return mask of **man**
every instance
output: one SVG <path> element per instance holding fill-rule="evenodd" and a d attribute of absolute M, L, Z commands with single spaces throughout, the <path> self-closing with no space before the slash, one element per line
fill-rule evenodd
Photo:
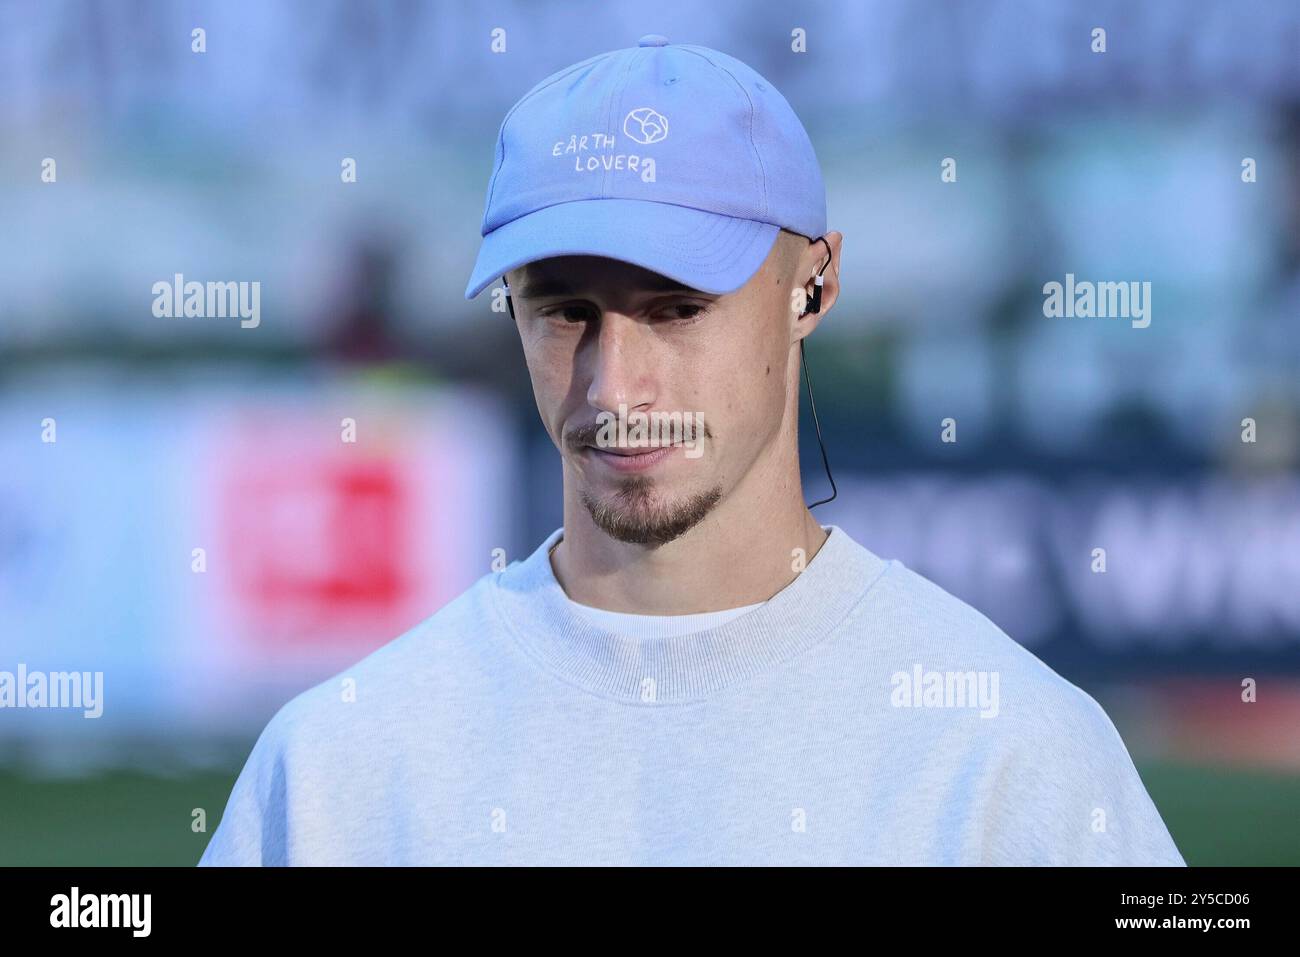
<path fill-rule="evenodd" d="M 634 47 L 585 60 L 541 82 L 508 113 L 500 132 L 469 299 L 503 276 L 543 423 L 563 457 L 563 523 L 528 557 L 490 574 L 418 627 L 280 709 L 257 742 L 201 864 L 1183 864 L 1112 723 L 1094 701 L 1012 641 L 982 615 L 899 563 L 879 558 L 834 525 L 820 526 L 804 504 L 796 450 L 800 344 L 837 302 L 842 234 L 826 231 L 825 190 L 811 142 L 783 96 L 746 65 L 713 50 L 647 35 Z M 355 701 L 340 695 L 340 678 L 354 679 Z"/>

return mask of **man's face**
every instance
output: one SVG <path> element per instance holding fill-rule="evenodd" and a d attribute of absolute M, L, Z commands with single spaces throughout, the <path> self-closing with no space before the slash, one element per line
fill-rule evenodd
<path fill-rule="evenodd" d="M 602 530 L 617 540 L 657 546 L 677 538 L 699 522 L 740 483 L 762 454 L 791 423 L 784 422 L 792 335 L 791 293 L 796 255 L 808 241 L 782 231 L 760 270 L 740 290 L 721 296 L 681 287 L 666 277 L 625 262 L 593 256 L 566 256 L 537 261 L 508 274 L 521 338 L 539 412 L 563 459 L 566 483 Z"/>

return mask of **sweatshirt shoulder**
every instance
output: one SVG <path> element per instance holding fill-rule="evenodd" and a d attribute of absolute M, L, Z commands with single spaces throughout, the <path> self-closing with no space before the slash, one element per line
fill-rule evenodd
<path fill-rule="evenodd" d="M 349 678 L 360 692 L 363 685 L 375 692 L 391 694 L 409 685 L 414 676 L 435 674 L 450 660 L 463 653 L 468 640 L 488 627 L 485 617 L 492 613 L 487 590 L 494 574 L 487 574 L 438 610 L 342 670 L 300 693 L 283 707 L 284 721 L 290 724 L 308 717 L 323 697 L 333 703 Z"/>
<path fill-rule="evenodd" d="M 952 720 L 940 720 L 945 743 L 972 761 L 986 761 L 1000 787 L 988 828 L 987 859 L 993 863 L 1051 863 L 1183 865 L 1183 861 L 1143 785 L 1120 734 L 1102 706 L 1086 691 L 1064 678 L 976 609 L 901 563 L 894 562 L 880 584 L 882 615 L 892 623 L 892 640 L 887 633 L 877 645 L 886 659 L 882 664 L 910 694 L 908 704 L 935 705 Z M 960 708 L 963 687 L 969 690 L 964 701 L 977 700 L 979 710 Z"/>
<path fill-rule="evenodd" d="M 879 601 L 896 628 L 891 656 L 941 671 L 981 671 L 999 674 L 1005 688 L 1008 681 L 1021 693 L 1043 706 L 1074 714 L 1077 720 L 1093 720 L 1105 716 L 1097 702 L 1046 664 L 976 608 L 895 559 L 876 589 Z"/>
<path fill-rule="evenodd" d="M 973 743 L 982 743 L 1005 755 L 1020 752 L 1031 762 L 1072 766 L 1086 773 L 1107 765 L 1127 770 L 1132 767 L 1127 751 L 1111 719 L 1095 698 L 1051 668 L 978 610 L 899 562 L 882 581 L 890 616 L 902 623 L 891 641 L 882 641 L 888 672 L 913 689 L 923 704 L 927 686 L 932 689 L 937 702 L 949 687 L 979 689 L 966 697 L 981 701 L 980 714 L 997 720 L 974 720 L 962 723 L 975 730 Z"/>
<path fill-rule="evenodd" d="M 249 764 L 317 759 L 340 746 L 370 737 L 380 737 L 397 714 L 428 713 L 434 702 L 452 702 L 468 668 L 474 668 L 475 637 L 484 637 L 483 616 L 491 613 L 486 592 L 493 575 L 485 575 L 436 612 L 347 667 L 290 697 L 268 720 L 253 749 Z"/>
<path fill-rule="evenodd" d="M 333 794 L 342 801 L 340 781 L 361 773 L 385 773 L 390 758 L 402 758 L 411 737 L 425 729 L 449 726 L 450 719 L 464 704 L 465 688 L 472 670 L 484 670 L 474 655 L 482 655 L 483 615 L 488 613 L 484 593 L 493 576 L 486 575 L 438 611 L 342 671 L 294 695 L 275 712 L 261 730 L 234 785 L 219 826 L 199 862 L 203 865 L 277 865 L 293 863 L 305 853 L 319 855 L 321 846 L 312 844 L 302 826 L 321 814 L 312 795 Z"/>

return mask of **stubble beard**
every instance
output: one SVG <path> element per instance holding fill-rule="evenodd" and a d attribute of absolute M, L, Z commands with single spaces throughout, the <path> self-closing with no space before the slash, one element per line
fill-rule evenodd
<path fill-rule="evenodd" d="M 721 499 L 723 490 L 717 486 L 673 502 L 666 506 L 655 504 L 655 480 L 644 476 L 633 476 L 621 480 L 612 497 L 600 500 L 585 490 L 580 492 L 580 499 L 597 527 L 617 541 L 658 547 L 679 538 L 705 518 Z"/>

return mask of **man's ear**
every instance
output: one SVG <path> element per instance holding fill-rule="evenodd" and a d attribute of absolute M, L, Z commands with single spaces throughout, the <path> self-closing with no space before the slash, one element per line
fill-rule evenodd
<path fill-rule="evenodd" d="M 792 292 L 792 312 L 797 322 L 796 339 L 807 336 L 838 299 L 840 255 L 843 237 L 838 231 L 831 231 L 809 243 L 803 239 L 807 246 L 799 253 L 796 281 L 803 280 L 802 284 Z M 817 295 L 817 278 L 819 274 L 822 281 L 817 312 L 811 311 Z"/>
<path fill-rule="evenodd" d="M 816 253 L 813 271 L 815 276 L 819 271 L 822 277 L 821 314 L 829 311 L 838 297 L 840 287 L 839 280 L 841 255 L 843 236 L 839 231 L 830 231 L 823 236 L 825 242 L 818 240 L 810 246 Z M 828 260 L 827 246 L 830 247 Z"/>

